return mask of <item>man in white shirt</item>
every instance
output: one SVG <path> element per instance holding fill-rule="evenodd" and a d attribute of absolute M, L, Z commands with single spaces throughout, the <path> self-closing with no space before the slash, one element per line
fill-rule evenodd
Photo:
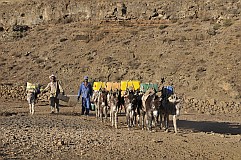
<path fill-rule="evenodd" d="M 63 89 L 62 87 L 56 79 L 56 76 L 52 74 L 50 77 L 49 75 L 49 77 L 51 81 L 44 90 L 44 92 L 48 90 L 50 90 L 50 101 L 51 113 L 55 113 L 54 112 L 56 108 L 56 113 L 59 113 L 59 99 L 57 98 L 58 94 L 63 94 Z"/>

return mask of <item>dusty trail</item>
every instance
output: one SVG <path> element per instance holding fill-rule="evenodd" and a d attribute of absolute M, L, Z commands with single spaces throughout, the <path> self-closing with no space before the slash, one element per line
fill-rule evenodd
<path fill-rule="evenodd" d="M 96 120 L 93 113 L 88 117 L 79 115 L 79 107 L 62 107 L 59 115 L 53 114 L 49 114 L 49 110 L 48 105 L 44 104 L 37 106 L 35 115 L 31 116 L 28 113 L 28 109 L 25 103 L 21 102 L 11 103 L 5 102 L 0 105 L 1 111 L 0 122 L 1 131 L 0 135 L 1 139 L 0 144 L 0 155 L 2 159 L 45 159 L 49 158 L 56 159 L 100 159 L 240 159 L 241 155 L 240 151 L 241 147 L 241 121 L 239 115 L 211 115 L 192 113 L 182 114 L 178 123 L 179 129 L 179 134 L 174 134 L 172 128 L 170 132 L 166 133 L 161 130 L 157 129 L 153 132 L 144 131 L 137 127 L 128 132 L 124 121 L 125 117 L 122 115 L 120 116 L 119 129 L 115 129 L 111 127 L 109 121 L 102 123 Z"/>

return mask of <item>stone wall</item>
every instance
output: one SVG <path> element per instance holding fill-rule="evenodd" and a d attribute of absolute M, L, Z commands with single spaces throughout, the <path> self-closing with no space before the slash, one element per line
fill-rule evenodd
<path fill-rule="evenodd" d="M 184 100 L 183 107 L 184 112 L 197 111 L 195 112 L 209 114 L 226 113 L 241 113 L 241 106 L 239 102 L 230 101 L 228 102 L 222 101 L 218 101 L 214 99 L 208 99 L 204 100 L 192 98 L 187 98 Z"/>
<path fill-rule="evenodd" d="M 17 84 L 7 83 L 4 83 L 0 84 L 0 99 L 4 99 L 14 101 L 20 100 L 22 101 L 26 101 L 26 87 L 25 85 Z M 38 96 L 38 100 L 41 101 L 48 101 L 48 95 L 46 94 L 42 94 Z"/>

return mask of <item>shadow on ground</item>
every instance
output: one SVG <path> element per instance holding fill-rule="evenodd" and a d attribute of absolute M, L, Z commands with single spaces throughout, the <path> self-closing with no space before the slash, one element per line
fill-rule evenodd
<path fill-rule="evenodd" d="M 241 125 L 237 123 L 224 122 L 206 121 L 193 121 L 183 120 L 179 120 L 178 123 L 178 128 L 183 129 L 185 129 L 190 130 L 190 129 L 194 132 L 210 132 L 222 134 L 229 134 L 234 135 L 241 134 Z"/>

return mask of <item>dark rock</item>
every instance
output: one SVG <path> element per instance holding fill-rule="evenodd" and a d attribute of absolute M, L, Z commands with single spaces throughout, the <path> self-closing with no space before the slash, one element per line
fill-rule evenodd
<path fill-rule="evenodd" d="M 0 32 L 4 31 L 3 25 L 2 27 L 0 24 Z"/>
<path fill-rule="evenodd" d="M 69 39 L 65 38 L 61 38 L 60 41 L 61 42 L 67 41 Z"/>
<path fill-rule="evenodd" d="M 12 29 L 13 31 L 18 32 L 24 32 L 29 30 L 31 28 L 29 26 L 25 25 L 14 25 Z"/>

